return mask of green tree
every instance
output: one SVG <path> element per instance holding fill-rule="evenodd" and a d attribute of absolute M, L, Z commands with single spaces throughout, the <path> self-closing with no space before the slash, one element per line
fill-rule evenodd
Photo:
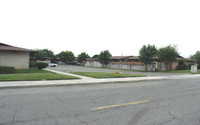
<path fill-rule="evenodd" d="M 108 50 L 104 50 L 106 51 L 101 51 L 101 52 L 98 57 L 99 62 L 103 65 L 104 68 L 105 66 L 105 65 L 109 64 L 111 60 L 112 55 L 111 54 Z"/>
<path fill-rule="evenodd" d="M 38 52 L 34 55 L 36 60 L 45 60 L 45 57 L 47 57 L 47 53 L 46 55 L 45 51 L 41 50 L 35 50 Z"/>
<path fill-rule="evenodd" d="M 198 51 L 193 55 L 190 57 L 195 60 L 200 61 L 200 51 Z"/>
<path fill-rule="evenodd" d="M 32 58 L 35 58 L 37 60 L 45 60 L 45 57 L 55 57 L 54 54 L 55 53 L 51 50 L 47 49 L 37 49 L 36 51 L 38 52 L 34 54 Z"/>
<path fill-rule="evenodd" d="M 98 56 L 97 54 L 92 57 L 93 58 L 98 58 L 99 54 Z"/>
<path fill-rule="evenodd" d="M 54 52 L 51 50 L 47 49 L 43 49 L 44 52 L 46 53 L 47 57 L 55 57 Z"/>
<path fill-rule="evenodd" d="M 58 55 L 61 60 L 62 61 L 67 64 L 68 63 L 73 63 L 75 59 L 74 53 L 71 51 L 63 51 L 58 54 Z"/>
<path fill-rule="evenodd" d="M 139 57 L 140 61 L 144 63 L 145 65 L 145 71 L 147 71 L 147 64 L 151 64 L 153 61 L 153 57 L 156 56 L 157 52 L 157 47 L 156 49 L 155 45 L 147 45 L 149 46 L 144 45 L 140 50 L 139 53 Z"/>
<path fill-rule="evenodd" d="M 78 62 L 82 63 L 80 64 L 83 65 L 85 61 L 89 58 L 91 57 L 87 54 L 88 53 L 82 52 L 83 53 L 79 54 L 77 58 Z"/>
<path fill-rule="evenodd" d="M 168 45 L 168 46 L 161 48 L 158 50 L 158 54 L 157 54 L 159 59 L 162 61 L 164 61 L 166 65 L 166 71 L 169 70 L 169 62 L 175 61 L 178 55 L 178 50 L 177 52 L 176 46 Z"/>

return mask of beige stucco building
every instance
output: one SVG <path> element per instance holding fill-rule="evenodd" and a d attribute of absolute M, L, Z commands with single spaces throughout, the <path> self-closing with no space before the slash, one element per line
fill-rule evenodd
<path fill-rule="evenodd" d="M 16 69 L 28 69 L 29 67 L 29 55 L 31 51 L 32 53 L 32 50 L 16 47 L 12 46 L 2 43 L 0 43 L 0 66 L 5 66 L 14 67 Z"/>
<path fill-rule="evenodd" d="M 111 56 L 111 61 L 110 63 L 106 65 L 106 67 L 111 68 L 121 69 L 136 70 L 145 70 L 145 67 L 144 63 L 140 62 L 139 56 L 113 56 L 112 58 Z M 154 61 L 150 64 L 147 64 L 147 70 L 150 71 L 163 71 L 167 69 L 166 64 L 158 59 L 158 57 L 153 57 Z M 87 60 L 84 65 L 84 66 L 97 67 L 102 67 L 104 66 L 100 63 L 99 62 L 97 58 L 93 59 L 87 59 Z M 180 64 L 180 60 L 183 60 L 184 58 L 180 56 L 178 56 L 176 60 L 169 63 L 169 70 L 176 70 L 178 65 Z M 190 61 L 191 62 L 195 63 L 195 60 L 190 60 Z M 187 59 L 185 59 L 187 63 L 189 60 Z"/>

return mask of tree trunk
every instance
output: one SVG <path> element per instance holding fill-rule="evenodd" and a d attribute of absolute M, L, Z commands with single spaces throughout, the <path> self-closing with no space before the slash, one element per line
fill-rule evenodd
<path fill-rule="evenodd" d="M 147 64 L 145 64 L 145 71 L 147 71 Z"/>
<path fill-rule="evenodd" d="M 169 69 L 169 63 L 165 63 L 166 65 L 166 71 L 170 70 Z"/>
<path fill-rule="evenodd" d="M 81 64 L 81 66 L 85 66 L 84 65 L 86 61 L 83 61 Z"/>

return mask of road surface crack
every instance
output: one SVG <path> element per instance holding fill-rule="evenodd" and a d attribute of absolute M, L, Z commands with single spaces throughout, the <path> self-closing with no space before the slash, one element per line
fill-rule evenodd
<path fill-rule="evenodd" d="M 0 102 L 3 104 L 0 104 L 0 108 L 4 108 L 5 107 L 5 103 L 4 102 Z"/>
<path fill-rule="evenodd" d="M 12 120 L 10 124 L 11 125 L 15 123 L 16 113 L 17 115 L 18 110 L 15 110 L 14 114 L 13 115 Z"/>
<path fill-rule="evenodd" d="M 82 120 L 81 122 L 85 124 L 85 125 L 89 125 L 88 124 L 87 122 Z"/>
<path fill-rule="evenodd" d="M 55 96 L 61 103 L 65 104 L 64 100 L 62 99 L 56 95 Z"/>
<path fill-rule="evenodd" d="M 150 110 L 146 107 L 144 107 L 144 108 L 136 113 L 136 115 L 134 115 L 132 119 L 129 121 L 128 125 L 136 125 L 138 122 L 147 111 L 148 111 Z"/>
<path fill-rule="evenodd" d="M 172 114 L 170 110 L 168 113 L 171 118 L 170 120 L 157 124 L 159 125 L 163 125 L 171 122 L 177 118 L 173 115 Z"/>

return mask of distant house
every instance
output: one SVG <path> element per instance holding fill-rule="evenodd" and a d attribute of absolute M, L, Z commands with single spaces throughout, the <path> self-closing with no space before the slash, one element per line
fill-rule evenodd
<path fill-rule="evenodd" d="M 9 45 L 2 43 L 0 43 L 0 66 L 5 66 L 14 67 L 16 69 L 28 69 L 29 67 L 29 56 L 30 52 L 34 52 L 33 50 L 21 48 Z"/>
<path fill-rule="evenodd" d="M 139 57 L 140 56 L 112 56 L 111 58 L 111 62 L 105 67 L 112 68 L 124 69 L 135 70 L 144 70 L 145 68 L 144 63 L 140 62 Z M 166 70 L 166 64 L 158 59 L 158 57 L 153 57 L 154 61 L 150 64 L 147 65 L 147 70 L 150 71 L 159 71 Z M 181 64 L 183 59 L 185 60 L 187 64 L 196 63 L 198 63 L 194 60 L 188 59 L 186 59 L 180 56 L 178 56 L 176 60 L 172 62 L 169 63 L 169 68 L 170 70 L 174 70 L 178 67 L 177 66 Z M 94 59 L 89 59 L 85 62 L 84 66 L 98 67 L 102 67 L 103 66 L 99 63 L 97 58 L 92 58 Z"/>

